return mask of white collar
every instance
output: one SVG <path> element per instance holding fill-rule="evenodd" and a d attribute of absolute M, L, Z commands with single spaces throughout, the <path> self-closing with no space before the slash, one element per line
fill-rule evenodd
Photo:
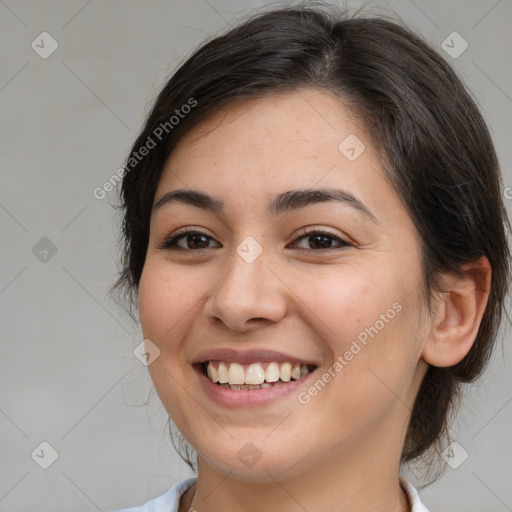
<path fill-rule="evenodd" d="M 119 510 L 116 512 L 178 512 L 179 503 L 182 495 L 197 481 L 197 477 L 191 477 L 176 484 L 162 495 L 147 502 L 142 506 Z M 411 506 L 411 512 L 429 512 L 427 508 L 422 504 L 418 493 L 411 483 L 401 477 L 400 484 L 407 496 Z"/>
<path fill-rule="evenodd" d="M 408 497 L 411 508 L 411 512 L 429 512 L 427 508 L 423 505 L 420 499 L 418 492 L 412 484 L 405 479 L 406 478 L 400 477 L 400 484 L 402 488 Z"/>

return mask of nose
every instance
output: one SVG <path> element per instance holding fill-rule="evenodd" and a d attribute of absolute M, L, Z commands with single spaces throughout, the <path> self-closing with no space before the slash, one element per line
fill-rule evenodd
<path fill-rule="evenodd" d="M 233 331 L 244 332 L 281 320 L 286 314 L 286 286 L 272 266 L 265 249 L 253 262 L 248 262 L 235 251 L 228 259 L 226 269 L 211 291 L 204 305 L 204 314 L 209 322 L 217 325 L 222 324 Z"/>

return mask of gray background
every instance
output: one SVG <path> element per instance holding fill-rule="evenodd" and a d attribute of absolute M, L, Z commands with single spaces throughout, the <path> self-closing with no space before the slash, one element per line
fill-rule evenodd
<path fill-rule="evenodd" d="M 0 279 L 2 342 L 0 401 L 0 510 L 9 512 L 48 511 L 104 511 L 144 502 L 192 473 L 175 455 L 165 427 L 166 415 L 153 389 L 146 369 L 131 353 L 142 339 L 139 328 L 105 297 L 116 273 L 118 219 L 109 203 L 115 195 L 98 201 L 92 193 L 120 168 L 154 97 L 172 69 L 204 39 L 269 2 L 221 0 L 161 1 L 42 1 L 0 0 L 0 72 L 1 152 L 0 226 L 2 235 Z M 511 100 L 511 0 L 436 1 L 382 0 L 367 5 L 375 13 L 388 13 L 391 7 L 405 22 L 441 50 L 473 92 L 489 124 L 505 172 L 504 187 L 512 186 Z M 421 491 L 422 499 L 432 512 L 512 511 L 512 404 L 510 330 L 506 324 L 486 377 L 470 388 L 459 419 L 453 424 L 453 436 L 470 456 L 456 469 L 449 468 L 441 481 Z M 456 30 L 470 45 L 456 60 L 442 51 L 441 42 Z M 30 45 L 45 30 L 59 43 L 56 51 L 44 60 Z M 48 448 L 38 446 L 45 440 L 58 452 L 58 459 L 46 470 L 38 466 L 50 457 Z M 504 190 L 510 211 L 512 189 Z M 349 7 L 358 7 L 361 2 L 348 2 Z"/>

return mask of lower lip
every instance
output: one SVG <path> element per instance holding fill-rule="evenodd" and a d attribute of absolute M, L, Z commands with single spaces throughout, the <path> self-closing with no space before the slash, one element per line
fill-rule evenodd
<path fill-rule="evenodd" d="M 300 379 L 281 384 L 277 384 L 269 388 L 265 388 L 249 390 L 232 390 L 214 383 L 204 375 L 201 364 L 194 368 L 199 376 L 199 380 L 206 394 L 216 403 L 225 407 L 236 408 L 261 405 L 270 403 L 298 391 L 314 372 L 309 373 Z"/>

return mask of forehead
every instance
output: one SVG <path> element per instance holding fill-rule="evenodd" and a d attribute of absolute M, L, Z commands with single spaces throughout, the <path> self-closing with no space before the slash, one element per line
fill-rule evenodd
<path fill-rule="evenodd" d="M 259 98 L 253 98 L 236 100 L 210 114 L 182 137 L 177 146 L 207 144 L 217 137 L 230 136 L 239 142 L 251 142 L 246 137 L 272 137 L 284 143 L 291 143 L 295 140 L 311 138 L 325 138 L 331 136 L 336 140 L 346 131 L 350 133 L 358 133 L 362 136 L 365 128 L 343 100 L 324 90 L 304 88 L 295 91 L 278 93 Z"/>
<path fill-rule="evenodd" d="M 167 187 L 183 179 L 182 185 L 198 185 L 208 179 L 210 186 L 213 180 L 220 185 L 234 185 L 242 176 L 246 183 L 257 190 L 267 185 L 288 187 L 291 179 L 298 188 L 312 187 L 321 181 L 323 185 L 338 183 L 340 179 L 356 187 L 354 178 L 370 180 L 372 175 L 382 173 L 381 160 L 372 146 L 362 124 L 341 99 L 321 90 L 302 89 L 294 92 L 282 93 L 254 99 L 238 100 L 215 112 L 194 127 L 181 138 L 166 163 L 162 174 L 161 185 Z"/>

